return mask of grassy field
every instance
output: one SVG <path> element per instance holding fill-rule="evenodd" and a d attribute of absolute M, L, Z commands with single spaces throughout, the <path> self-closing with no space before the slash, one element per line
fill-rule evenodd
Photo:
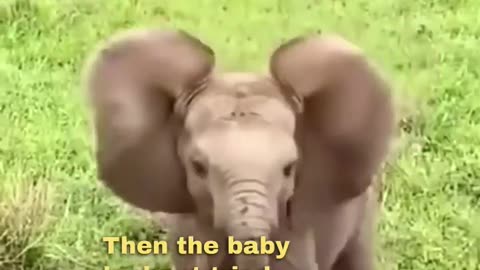
<path fill-rule="evenodd" d="M 196 0 L 108 0 L 0 0 L 0 270 L 79 269 L 102 269 L 105 264 L 113 269 L 138 269 L 144 265 L 150 265 L 152 270 L 168 269 L 168 257 L 108 256 L 101 240 L 102 235 L 127 235 L 135 239 L 149 239 L 162 237 L 149 222 L 132 215 L 108 192 L 96 183 L 88 126 L 79 87 L 80 70 L 87 55 L 98 42 L 119 30 L 134 27 L 158 25 L 180 27 L 200 37 L 216 50 L 221 65 L 227 69 L 249 70 L 265 70 L 269 52 L 283 40 L 297 35 L 317 31 L 328 31 L 340 33 L 363 48 L 384 70 L 391 80 L 398 95 L 403 97 L 401 147 L 397 157 L 388 168 L 379 235 L 379 269 L 446 270 L 479 270 L 480 266 L 480 85 L 479 75 L 480 2 L 476 0 L 375 0 L 329 1 L 307 0 Z"/>

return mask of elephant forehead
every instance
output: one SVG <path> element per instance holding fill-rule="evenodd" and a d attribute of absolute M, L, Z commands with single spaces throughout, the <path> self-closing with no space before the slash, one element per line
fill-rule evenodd
<path fill-rule="evenodd" d="M 208 88 L 195 99 L 190 106 L 186 120 L 186 126 L 192 131 L 205 128 L 209 125 L 217 121 L 237 121 L 236 116 L 241 115 L 251 115 L 257 117 L 270 124 L 282 129 L 289 134 L 293 134 L 295 123 L 295 116 L 292 109 L 282 96 L 279 89 L 267 78 L 257 77 L 241 77 L 233 79 L 227 76 L 226 78 L 214 80 Z"/>
<path fill-rule="evenodd" d="M 200 136 L 196 137 L 193 142 L 200 151 L 208 156 L 211 163 L 235 163 L 253 166 L 253 164 L 262 164 L 266 168 L 278 162 L 284 163 L 297 158 L 297 149 L 293 137 L 289 136 L 275 129 L 268 126 L 262 126 L 255 124 L 239 122 L 224 122 L 208 130 Z"/>

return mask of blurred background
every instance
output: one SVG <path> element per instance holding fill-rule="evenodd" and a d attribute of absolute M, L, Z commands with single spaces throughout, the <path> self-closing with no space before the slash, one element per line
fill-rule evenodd
<path fill-rule="evenodd" d="M 363 49 L 380 67 L 393 84 L 398 103 L 400 122 L 396 151 L 386 168 L 378 241 L 378 269 L 451 270 L 479 270 L 480 266 L 480 85 L 479 75 L 480 2 L 475 0 L 323 0 L 103 0 L 0 0 L 0 270 L 81 269 L 102 269 L 105 264 L 113 269 L 136 269 L 149 264 L 153 270 L 168 269 L 168 256 L 109 256 L 101 240 L 103 236 L 127 236 L 133 240 L 162 239 L 164 235 L 155 223 L 140 212 L 127 208 L 97 183 L 89 127 L 80 84 L 80 72 L 86 58 L 99 42 L 119 31 L 134 27 L 160 26 L 181 28 L 199 37 L 216 51 L 219 63 L 224 69 L 266 71 L 268 57 L 274 48 L 283 41 L 297 35 L 315 32 L 338 32 Z"/>

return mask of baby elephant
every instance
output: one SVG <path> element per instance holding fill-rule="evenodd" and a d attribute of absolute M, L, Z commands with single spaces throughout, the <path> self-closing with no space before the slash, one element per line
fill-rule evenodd
<path fill-rule="evenodd" d="M 215 240 L 223 246 L 229 235 L 240 241 L 259 241 L 264 237 L 269 240 L 291 241 L 285 259 L 277 260 L 275 254 L 248 256 L 227 254 L 224 247 L 215 255 L 172 256 L 176 270 L 207 269 L 231 269 L 235 265 L 241 270 L 257 270 L 269 265 L 271 270 L 374 270 L 371 248 L 374 204 L 372 182 L 388 152 L 394 117 L 389 87 L 358 48 L 336 35 L 297 37 L 276 48 L 270 57 L 270 74 L 228 73 L 215 70 L 215 55 L 212 49 L 190 34 L 181 31 L 150 29 L 125 34 L 111 40 L 94 55 L 86 70 L 86 84 L 92 108 L 99 179 L 118 196 L 130 204 L 150 211 L 174 214 L 170 237 L 173 242 L 178 237 L 191 235 L 203 241 Z"/>

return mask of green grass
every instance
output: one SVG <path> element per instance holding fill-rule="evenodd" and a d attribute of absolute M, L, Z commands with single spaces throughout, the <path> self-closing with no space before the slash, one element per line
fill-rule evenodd
<path fill-rule="evenodd" d="M 167 257 L 109 257 L 101 240 L 102 235 L 127 235 L 135 239 L 154 239 L 161 237 L 150 222 L 131 215 L 111 194 L 96 183 L 90 136 L 82 96 L 79 91 L 80 71 L 86 57 L 99 41 L 120 30 L 132 27 L 159 25 L 182 28 L 198 36 L 213 47 L 219 57 L 219 64 L 228 69 L 245 70 L 265 70 L 269 53 L 283 40 L 297 35 L 321 30 L 340 33 L 363 48 L 380 65 L 391 80 L 398 96 L 403 97 L 401 128 L 402 148 L 388 169 L 379 234 L 379 261 L 383 269 L 442 270 L 480 270 L 480 122 L 480 83 L 479 76 L 480 2 L 476 0 L 347 0 L 333 1 L 301 0 L 174 0 L 108 0 L 0 0 L 0 269 L 99 269 L 108 264 L 113 269 L 137 269 L 146 264 L 156 270 L 166 266 Z"/>

